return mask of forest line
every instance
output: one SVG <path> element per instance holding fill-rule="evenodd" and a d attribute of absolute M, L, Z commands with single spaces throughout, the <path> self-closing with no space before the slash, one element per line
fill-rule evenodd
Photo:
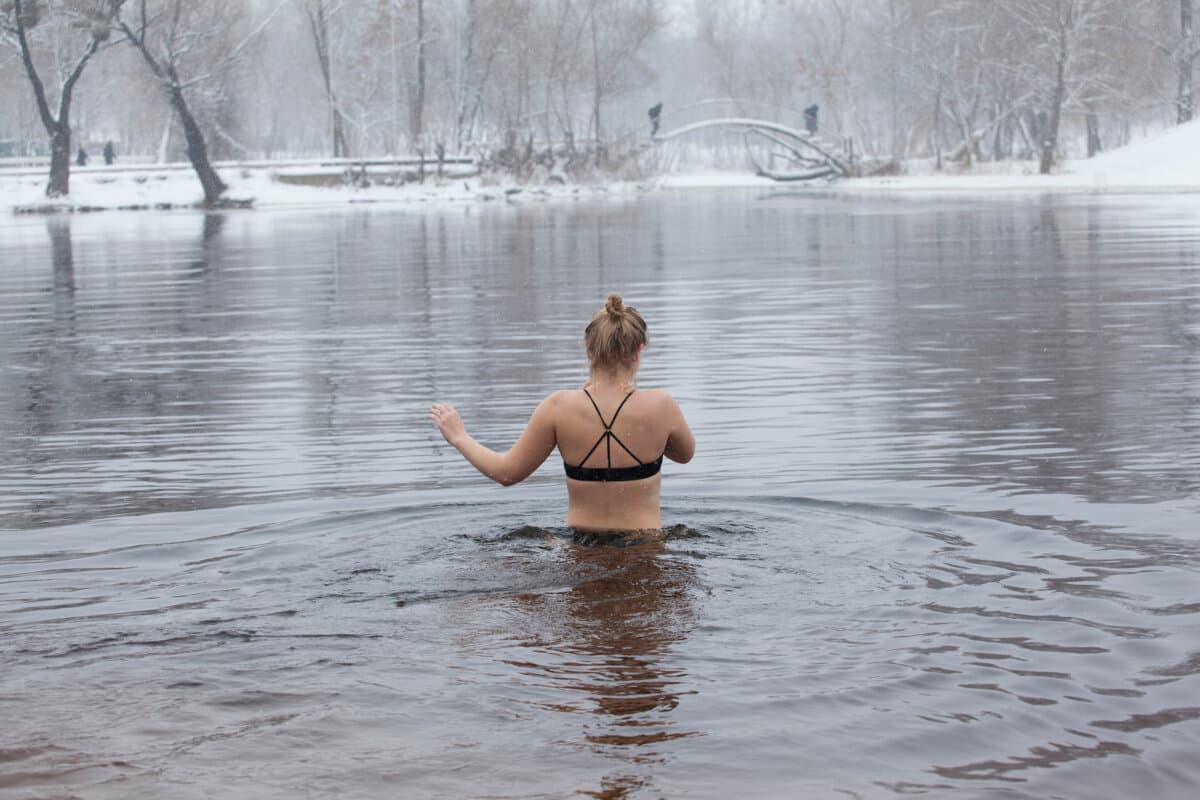
<path fill-rule="evenodd" d="M 614 170 L 628 142 L 649 138 L 648 109 L 662 103 L 664 117 L 709 98 L 729 98 L 777 109 L 820 109 L 821 131 L 880 163 L 930 159 L 939 168 L 988 160 L 1033 159 L 1048 173 L 1063 156 L 1085 156 L 1129 141 L 1139 130 L 1187 121 L 1195 114 L 1193 0 L 813 0 L 691 3 L 662 0 L 170 0 L 3 0 L 0 4 L 0 103 L 0 155 L 50 155 L 47 195 L 68 194 L 70 165 L 80 147 L 93 151 L 110 140 L 122 156 L 191 160 L 210 203 L 218 201 L 224 188 L 210 161 L 305 156 L 360 157 L 471 153 L 498 169 L 520 170 L 544 154 L 559 154 L 576 173 Z"/>

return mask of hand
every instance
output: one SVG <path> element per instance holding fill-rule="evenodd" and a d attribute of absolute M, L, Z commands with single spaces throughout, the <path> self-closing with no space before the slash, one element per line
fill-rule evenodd
<path fill-rule="evenodd" d="M 465 427 L 456 409 L 451 405 L 439 403 L 434 403 L 431 407 L 430 418 L 435 424 L 447 442 L 452 445 L 466 435 Z"/>

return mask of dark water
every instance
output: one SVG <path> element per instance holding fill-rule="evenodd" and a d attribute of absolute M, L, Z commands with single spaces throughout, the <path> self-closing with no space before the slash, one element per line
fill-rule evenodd
<path fill-rule="evenodd" d="M 0 227 L 0 795 L 16 797 L 875 798 L 1193 798 L 1200 780 L 1200 196 L 828 196 L 747 192 L 675 194 L 550 206 L 15 218 Z M 431 399 L 455 402 L 479 439 L 507 447 L 543 394 L 583 379 L 581 326 L 611 289 L 643 309 L 652 329 L 640 383 L 672 389 L 698 433 L 697 459 L 664 468 L 664 519 L 676 526 L 665 545 L 582 547 L 561 526 L 566 501 L 557 455 L 519 488 L 489 486 L 444 446 L 425 417 Z"/>

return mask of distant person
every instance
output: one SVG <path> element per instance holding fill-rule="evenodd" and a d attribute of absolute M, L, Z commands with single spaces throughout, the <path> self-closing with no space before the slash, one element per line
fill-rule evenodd
<path fill-rule="evenodd" d="M 652 128 L 651 133 L 652 137 L 656 135 L 660 127 L 661 115 L 663 104 L 660 102 L 649 109 L 648 113 L 651 123 Z"/>
<path fill-rule="evenodd" d="M 660 471 L 663 456 L 680 463 L 690 462 L 695 450 L 695 439 L 677 403 L 667 391 L 660 389 L 634 390 L 640 358 L 648 342 L 646 322 L 635 308 L 625 306 L 619 294 L 611 294 L 584 330 L 584 342 L 591 373 L 583 388 L 555 391 L 539 403 L 525 429 L 511 449 L 501 454 L 472 439 L 453 406 L 434 402 L 429 415 L 447 442 L 453 446 L 482 474 L 506 486 L 520 482 L 536 470 L 557 446 L 564 464 L 568 494 L 567 525 L 579 533 L 656 532 L 661 530 L 660 494 L 662 477 Z"/>
<path fill-rule="evenodd" d="M 819 105 L 813 104 L 804 109 L 804 120 L 806 132 L 812 135 L 816 135 L 818 128 L 818 121 Z"/>
<path fill-rule="evenodd" d="M 107 141 L 104 146 L 103 153 L 105 164 L 111 166 L 115 160 L 115 150 L 111 141 Z"/>
<path fill-rule="evenodd" d="M 82 145 L 77 149 L 76 165 L 82 167 L 87 165 L 89 157 Z"/>

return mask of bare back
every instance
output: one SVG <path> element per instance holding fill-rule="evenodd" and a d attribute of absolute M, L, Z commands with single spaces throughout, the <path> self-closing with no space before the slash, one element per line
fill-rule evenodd
<path fill-rule="evenodd" d="M 586 531 L 628 531 L 660 528 L 661 458 L 686 464 L 694 455 L 695 439 L 675 400 L 665 390 L 629 390 L 620 382 L 590 383 L 588 390 L 561 390 L 546 397 L 534 411 L 522 434 L 508 452 L 495 451 L 469 436 L 455 407 L 437 402 L 431 406 L 430 416 L 445 438 L 481 473 L 507 487 L 522 481 L 543 464 L 557 446 L 566 468 L 569 503 L 567 525 Z"/>
<path fill-rule="evenodd" d="M 565 465 L 589 468 L 611 468 L 615 471 L 648 465 L 665 455 L 677 461 L 689 461 L 694 445 L 691 434 L 676 403 L 667 392 L 660 390 L 641 390 L 630 393 L 615 387 L 590 387 L 591 398 L 582 390 L 561 391 L 553 395 L 555 438 Z M 661 472 L 648 477 L 631 480 L 579 480 L 567 477 L 569 506 L 566 524 L 579 530 L 635 530 L 661 527 L 660 495 Z M 605 431 L 610 422 L 612 437 L 606 437 Z"/>

